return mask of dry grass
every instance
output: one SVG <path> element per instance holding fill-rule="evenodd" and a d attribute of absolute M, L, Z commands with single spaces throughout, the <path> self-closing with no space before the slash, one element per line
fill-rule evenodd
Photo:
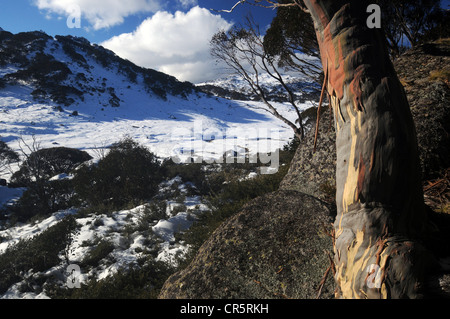
<path fill-rule="evenodd" d="M 430 71 L 429 79 L 433 81 L 442 81 L 449 85 L 450 81 L 450 69 L 444 69 L 442 70 L 434 70 Z"/>
<path fill-rule="evenodd" d="M 450 45 L 450 38 L 443 38 L 439 39 L 433 42 L 439 44 Z"/>
<path fill-rule="evenodd" d="M 425 203 L 436 212 L 450 214 L 450 169 L 447 169 L 443 177 L 435 180 L 425 182 L 423 189 L 424 189 L 424 195 Z"/>

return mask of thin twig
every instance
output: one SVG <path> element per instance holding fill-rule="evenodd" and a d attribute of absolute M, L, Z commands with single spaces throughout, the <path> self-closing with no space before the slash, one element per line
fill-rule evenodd
<path fill-rule="evenodd" d="M 238 1 L 230 10 L 220 10 L 211 9 L 209 10 L 213 11 L 221 13 L 220 12 L 228 13 L 232 13 L 237 6 L 246 2 L 246 0 L 242 0 Z"/>
<path fill-rule="evenodd" d="M 423 191 L 426 192 L 432 188 L 444 182 L 445 180 L 446 179 L 441 179 L 431 184 L 426 187 L 425 187 Z"/>
<path fill-rule="evenodd" d="M 323 288 L 324 286 L 330 271 L 332 271 L 334 276 L 335 274 L 336 276 L 336 270 L 334 262 L 331 257 L 329 252 L 327 251 L 326 250 L 330 264 L 325 273 L 319 285 L 318 292 L 316 299 L 319 299 Z"/>
<path fill-rule="evenodd" d="M 327 269 L 319 285 L 318 293 L 316 297 L 316 299 L 319 299 L 320 295 L 321 295 L 322 289 L 324 285 L 329 273 L 331 269 L 331 264 Z"/>
<path fill-rule="evenodd" d="M 209 10 L 221 13 L 232 13 L 235 9 L 238 6 L 242 4 L 247 3 L 251 5 L 261 7 L 263 8 L 274 9 L 281 7 L 293 7 L 295 6 L 299 8 L 306 13 L 309 13 L 309 10 L 296 0 L 290 3 L 283 4 L 279 3 L 269 0 L 256 0 L 253 2 L 246 0 L 240 0 L 234 4 L 232 8 L 228 10 L 224 9 L 220 10 L 211 9 Z M 264 2 L 268 3 L 266 5 L 262 4 Z"/>

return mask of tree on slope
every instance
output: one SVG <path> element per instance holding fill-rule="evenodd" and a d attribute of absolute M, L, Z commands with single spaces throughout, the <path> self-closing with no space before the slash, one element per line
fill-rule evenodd
<path fill-rule="evenodd" d="M 426 218 L 420 174 L 415 128 L 406 95 L 390 60 L 384 35 L 380 29 L 367 27 L 367 15 L 368 1 L 305 0 L 305 4 L 313 18 L 327 81 L 326 86 L 334 112 L 336 131 L 337 161 L 337 189 L 336 200 L 338 213 L 335 223 L 335 250 L 336 278 L 340 296 L 349 298 L 380 297 L 390 298 L 419 297 L 426 268 L 425 250 L 418 241 L 423 236 Z"/>
<path fill-rule="evenodd" d="M 304 133 L 303 121 L 300 110 L 296 103 L 294 92 L 285 81 L 279 70 L 275 58 L 266 51 L 261 33 L 258 27 L 249 16 L 246 28 L 240 27 L 235 27 L 228 31 L 219 31 L 211 38 L 211 55 L 219 61 L 223 62 L 236 74 L 242 77 L 247 83 L 255 94 L 260 97 L 264 105 L 263 109 L 270 113 L 290 127 L 298 139 L 303 139 Z M 288 98 L 290 104 L 297 115 L 297 121 L 293 122 L 279 112 L 276 106 L 268 99 L 266 90 L 261 83 L 261 74 L 267 74 L 281 85 Z"/>
<path fill-rule="evenodd" d="M 389 57 L 386 38 L 381 29 L 369 28 L 367 23 L 369 0 L 295 0 L 288 3 L 280 3 L 269 0 L 255 0 L 254 4 L 265 5 L 270 7 L 295 6 L 310 14 L 314 23 L 324 73 L 326 81 L 325 86 L 334 114 L 336 130 L 337 162 L 336 172 L 337 192 L 336 197 L 337 215 L 334 227 L 334 245 L 337 289 L 337 298 L 421 298 L 421 289 L 430 258 L 420 242 L 425 233 L 426 217 L 421 180 L 415 128 L 407 99 Z"/>
<path fill-rule="evenodd" d="M 320 58 L 320 56 L 313 22 L 310 15 L 297 6 L 293 7 L 279 7 L 275 16 L 265 34 L 263 42 L 265 50 L 270 57 L 277 57 L 279 66 L 300 72 L 304 76 L 312 80 L 316 80 L 320 75 L 322 68 L 318 63 L 313 63 L 309 57 Z M 280 4 L 288 4 L 293 0 L 280 0 Z"/>
<path fill-rule="evenodd" d="M 388 42 L 388 46 L 392 56 L 396 57 L 405 49 L 406 45 L 404 44 L 405 40 L 413 47 L 419 44 L 423 38 L 427 34 L 440 23 L 444 22 L 444 13 L 440 8 L 440 0 L 378 0 L 377 2 L 382 9 L 383 28 Z"/>

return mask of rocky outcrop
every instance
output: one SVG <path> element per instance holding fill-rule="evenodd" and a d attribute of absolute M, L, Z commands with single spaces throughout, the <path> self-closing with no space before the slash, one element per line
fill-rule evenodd
<path fill-rule="evenodd" d="M 394 62 L 400 80 L 404 86 L 415 122 L 423 177 L 426 180 L 441 176 L 445 170 L 450 167 L 450 43 L 449 39 L 421 45 L 405 53 Z"/>
<path fill-rule="evenodd" d="M 336 169 L 336 156 L 335 133 L 332 115 L 328 107 L 323 107 L 320 117 L 316 151 L 314 152 L 315 125 L 316 121 L 317 108 L 313 108 L 304 112 L 303 117 L 309 116 L 314 126 L 305 135 L 305 137 L 298 148 L 292 161 L 288 172 L 280 185 L 280 189 L 287 190 L 295 190 L 313 196 L 333 204 L 335 199 L 336 183 L 335 175 Z"/>
<path fill-rule="evenodd" d="M 327 235 L 332 220 L 331 211 L 325 203 L 311 196 L 294 191 L 279 191 L 266 196 L 255 199 L 248 204 L 236 215 L 219 227 L 201 248 L 194 260 L 185 270 L 177 273 L 168 279 L 161 291 L 160 298 L 216 299 L 235 298 L 317 298 L 319 285 L 330 263 L 327 254 L 332 246 L 331 237 Z M 334 282 L 331 271 L 320 294 L 321 298 L 331 298 L 334 293 Z"/>

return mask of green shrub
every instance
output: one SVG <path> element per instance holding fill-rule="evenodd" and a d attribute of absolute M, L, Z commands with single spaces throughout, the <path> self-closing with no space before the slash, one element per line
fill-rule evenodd
<path fill-rule="evenodd" d="M 52 293 L 48 293 L 50 297 L 55 298 L 91 299 L 156 299 L 164 283 L 169 276 L 175 272 L 174 268 L 163 262 L 157 261 L 151 259 L 142 266 L 136 266 L 129 269 L 120 269 L 117 273 L 99 281 L 95 280 L 90 281 L 86 284 L 82 284 L 80 289 L 68 289 L 60 288 L 54 289 Z"/>
<path fill-rule="evenodd" d="M 11 285 L 23 279 L 23 275 L 31 269 L 35 272 L 44 271 L 54 266 L 58 265 L 61 261 L 59 255 L 70 243 L 71 234 L 76 228 L 76 222 L 74 216 L 68 216 L 55 225 L 49 228 L 40 234 L 29 239 L 19 241 L 17 244 L 8 248 L 4 253 L 0 255 L 0 294 L 4 293 Z"/>
<path fill-rule="evenodd" d="M 130 139 L 126 139 L 112 146 L 109 153 L 95 165 L 89 166 L 84 166 L 76 172 L 73 182 L 76 192 L 82 201 L 86 201 L 91 206 L 110 206 L 120 209 L 130 204 L 139 204 L 143 201 L 152 197 L 158 191 L 158 185 L 163 179 L 160 164 L 156 156 L 147 149 Z"/>
<path fill-rule="evenodd" d="M 78 201 L 74 194 L 72 184 L 70 180 L 57 180 L 55 181 L 40 181 L 29 185 L 18 200 L 12 205 L 8 207 L 8 211 L 12 212 L 10 221 L 13 225 L 16 222 L 28 222 L 34 218 L 43 218 L 56 211 L 69 208 L 77 205 Z"/>
<path fill-rule="evenodd" d="M 9 164 L 14 163 L 19 161 L 19 157 L 17 153 L 10 148 L 5 142 L 0 140 L 0 174 L 5 170 Z"/>
<path fill-rule="evenodd" d="M 18 171 L 14 173 L 10 182 L 16 186 L 28 186 L 36 181 L 43 180 L 47 180 L 56 175 L 64 173 L 69 173 L 82 163 L 92 159 L 92 158 L 87 152 L 76 149 L 64 147 L 55 147 L 53 148 L 41 149 L 33 151 L 25 160 Z"/>
<path fill-rule="evenodd" d="M 87 62 L 85 58 L 81 54 L 77 53 L 73 45 L 71 45 L 67 43 L 63 43 L 62 47 L 64 52 L 72 59 L 72 61 L 76 62 L 81 65 L 83 66 L 87 66 Z"/>
<path fill-rule="evenodd" d="M 80 164 L 90 159 L 90 155 L 85 152 L 80 150 L 62 147 L 42 149 L 31 153 L 22 164 L 20 169 L 13 174 L 10 184 L 16 187 L 23 186 L 28 187 L 21 197 L 14 205 L 9 208 L 12 213 L 12 221 L 26 222 L 35 216 L 42 217 L 61 209 L 65 209 L 76 204 L 72 182 L 64 179 L 51 181 L 48 179 L 58 174 L 69 173 Z"/>
<path fill-rule="evenodd" d="M 68 75 L 72 73 L 68 66 L 62 62 L 56 60 L 50 55 L 38 52 L 32 60 L 26 69 L 22 69 L 12 74 L 9 74 L 8 77 L 15 80 L 35 80 L 39 82 L 52 83 L 58 83 L 64 81 Z"/>
<path fill-rule="evenodd" d="M 166 208 L 166 201 L 163 200 L 159 201 L 153 201 L 148 205 L 146 205 L 143 213 L 139 219 L 138 224 L 135 230 L 142 231 L 146 231 L 151 230 L 151 226 L 153 226 L 156 221 L 163 219 L 167 219 Z"/>
<path fill-rule="evenodd" d="M 94 267 L 98 266 L 99 262 L 103 259 L 114 250 L 114 245 L 110 242 L 106 240 L 100 240 L 95 246 L 92 250 L 91 249 L 83 259 L 81 263 L 81 265 L 86 266 L 90 266 Z"/>
<path fill-rule="evenodd" d="M 168 159 L 163 162 L 162 167 L 163 171 L 166 178 L 170 179 L 174 178 L 178 176 L 181 177 L 182 181 L 185 183 L 189 182 L 194 184 L 199 190 L 203 189 L 205 186 L 206 175 L 204 170 L 205 164 L 201 163 L 197 163 L 177 164 L 172 161 L 172 159 Z"/>

